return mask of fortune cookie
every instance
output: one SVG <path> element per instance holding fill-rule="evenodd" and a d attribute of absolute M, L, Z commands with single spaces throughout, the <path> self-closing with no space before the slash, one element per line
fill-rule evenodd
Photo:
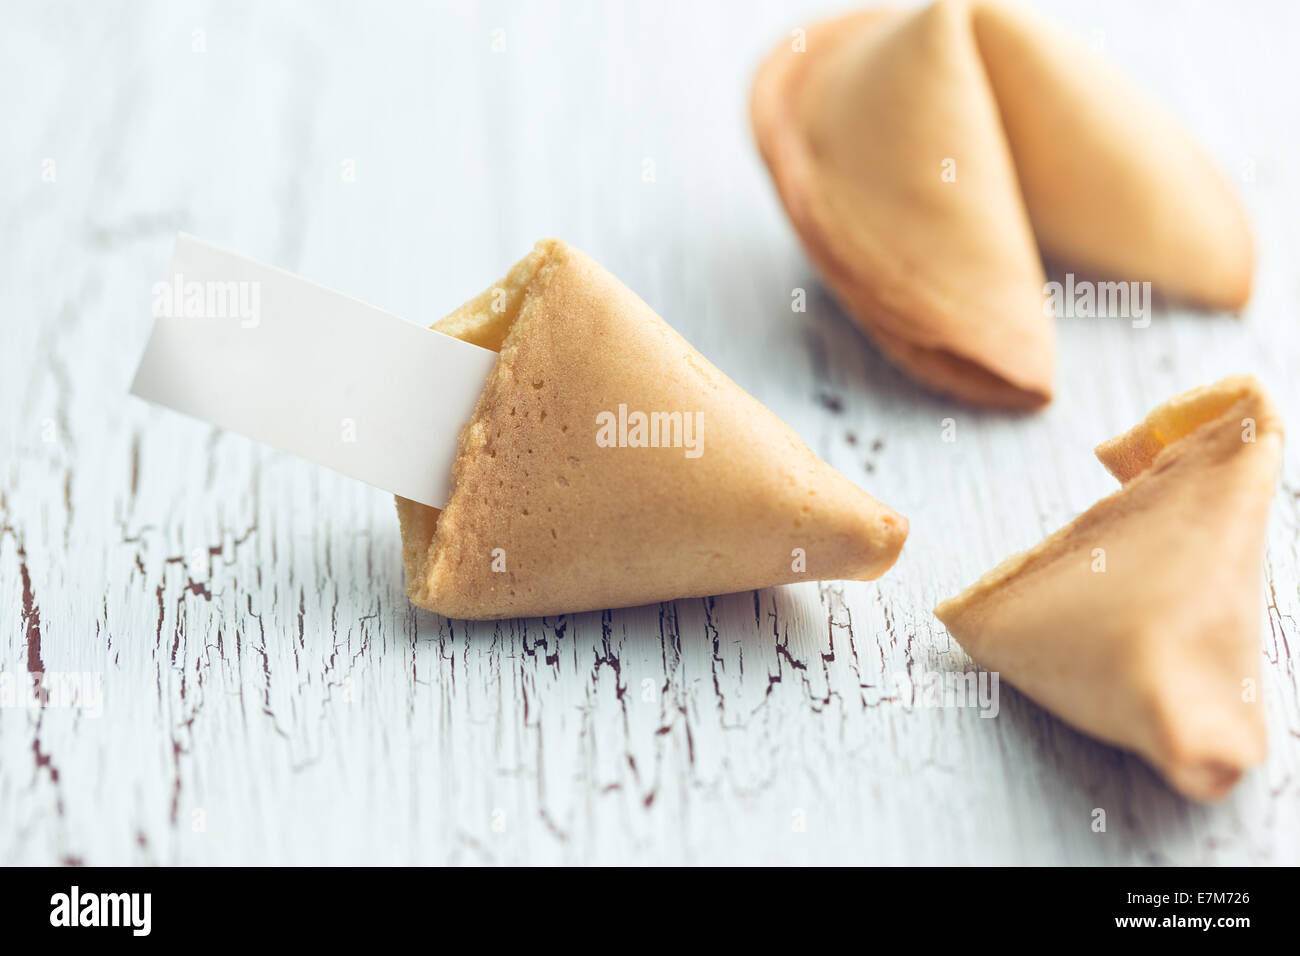
<path fill-rule="evenodd" d="M 1054 356 L 1053 321 L 1045 307 L 1045 278 L 1039 254 L 1099 280 L 1146 281 L 1169 297 L 1212 308 L 1239 309 L 1250 296 L 1253 244 L 1243 210 L 1214 166 L 1178 124 L 1084 46 L 1032 15 L 994 3 L 942 0 L 918 11 L 874 9 L 824 23 L 783 44 L 761 67 L 752 90 L 751 113 L 756 139 L 786 209 L 816 267 L 849 314 L 902 370 L 937 391 L 980 405 L 1030 409 L 1051 399 Z"/>
<path fill-rule="evenodd" d="M 500 357 L 460 438 L 449 502 L 440 510 L 397 498 L 408 594 L 413 603 L 448 616 L 473 619 L 550 615 L 725 593 L 813 579 L 874 580 L 895 562 L 907 533 L 907 520 L 879 503 L 814 455 L 790 428 L 713 366 L 621 282 L 581 252 L 558 240 L 543 240 L 498 283 L 434 325 L 436 330 L 499 352 Z"/>
<path fill-rule="evenodd" d="M 1095 453 L 1123 487 L 1030 550 L 1006 560 L 963 593 L 940 604 L 934 612 L 979 666 L 995 671 L 1075 728 L 1145 757 L 1181 794 L 1204 801 L 1220 798 L 1249 767 L 1265 759 L 1266 736 L 1263 706 L 1259 701 L 1262 564 L 1266 522 L 1280 467 L 1284 429 L 1273 404 L 1253 377 L 1233 377 L 1170 399 L 1127 433 L 1100 445 Z"/>

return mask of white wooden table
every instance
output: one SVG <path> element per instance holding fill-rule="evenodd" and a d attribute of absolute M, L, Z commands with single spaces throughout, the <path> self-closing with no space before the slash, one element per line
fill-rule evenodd
<path fill-rule="evenodd" d="M 1300 591 L 1300 462 L 1293 439 L 1270 530 L 1263 657 L 1271 755 L 1222 805 L 1206 808 L 1178 799 L 1137 759 L 1078 735 L 1004 684 L 996 720 L 969 709 L 914 709 L 895 699 L 898 677 L 971 666 L 929 610 L 1010 552 L 1031 545 L 1113 488 L 1090 451 L 1172 393 L 1238 370 L 1258 374 L 1299 429 L 1300 88 L 1293 50 L 1300 14 L 1292 3 L 1055 2 L 1052 7 L 1172 105 L 1232 174 L 1256 222 L 1260 253 L 1257 292 L 1245 319 L 1164 310 L 1146 330 L 1107 319 L 1062 321 L 1058 398 L 1030 418 L 975 412 L 929 395 L 892 370 L 823 293 L 779 207 L 746 126 L 748 84 L 760 55 L 813 13 L 788 2 L 621 4 L 32 3 L 9 4 L 0 38 L 0 581 L 0 673 L 97 674 L 102 711 L 30 707 L 21 687 L 0 710 L 0 862 L 279 863 L 810 862 L 1294 863 L 1300 861 Z M 151 296 L 180 228 L 290 269 L 412 319 L 431 321 L 495 279 L 541 235 L 558 234 L 596 257 L 843 472 L 912 520 L 902 561 L 877 584 L 825 583 L 556 619 L 464 624 L 415 610 L 406 602 L 392 499 L 365 486 L 129 398 L 126 390 L 149 328 Z M 809 289 L 809 311 L 791 312 L 793 288 Z M 1092 832 L 1093 808 L 1107 810 L 1107 832 Z M 956 419 L 957 442 L 940 441 L 946 417 Z"/>

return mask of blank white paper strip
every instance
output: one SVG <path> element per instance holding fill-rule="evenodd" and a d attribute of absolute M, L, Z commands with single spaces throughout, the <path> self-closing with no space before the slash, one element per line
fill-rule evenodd
<path fill-rule="evenodd" d="M 298 277 L 182 234 L 177 238 L 170 277 L 154 286 L 155 323 L 131 390 L 133 394 L 325 466 L 392 493 L 438 508 L 446 505 L 458 440 L 497 358 L 496 353 L 435 332 Z"/>

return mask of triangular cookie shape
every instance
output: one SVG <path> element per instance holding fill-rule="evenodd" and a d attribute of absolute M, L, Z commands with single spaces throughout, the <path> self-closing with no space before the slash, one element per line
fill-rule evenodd
<path fill-rule="evenodd" d="M 559 240 L 545 240 L 502 281 L 434 326 L 441 331 L 500 351 L 500 358 L 460 439 L 450 501 L 442 512 L 398 498 L 408 591 L 412 602 L 448 616 L 473 619 L 549 615 L 724 593 L 813 579 L 875 579 L 894 563 L 906 536 L 907 522 L 816 457 L 791 429 L 701 356 L 630 290 L 588 257 Z"/>
<path fill-rule="evenodd" d="M 805 50 L 796 43 L 776 51 L 756 79 L 751 108 L 756 137 L 786 207 L 812 259 L 846 309 L 894 362 L 929 387 L 981 405 L 1030 408 L 1050 400 L 1054 354 L 1053 324 L 1043 308 L 1044 275 L 997 112 L 963 4 L 940 2 L 915 13 L 872 11 L 824 24 L 808 32 Z"/>
<path fill-rule="evenodd" d="M 1005 4 L 985 2 L 972 5 L 972 21 L 982 60 L 991 83 L 1037 239 L 1045 257 L 1098 278 L 1149 282 L 1169 297 L 1212 308 L 1240 309 L 1250 296 L 1253 267 L 1253 242 L 1243 208 L 1214 164 L 1177 121 L 1090 48 L 1036 15 Z"/>
<path fill-rule="evenodd" d="M 1259 699 L 1262 562 L 1267 517 L 1280 466 L 1283 431 L 1277 411 L 1254 378 L 1234 377 L 1169 400 L 1129 432 L 1098 447 L 1097 454 L 1124 486 L 1029 551 L 1009 558 L 963 593 L 939 605 L 934 612 L 979 666 L 998 672 L 1040 704 L 1084 732 L 1142 755 L 1181 793 L 1204 801 L 1222 796 L 1249 767 L 1265 759 L 1266 739 L 1263 706 Z"/>
<path fill-rule="evenodd" d="M 1081 45 L 1035 19 L 1003 5 L 941 0 L 919 11 L 871 10 L 798 31 L 764 62 L 755 80 L 750 111 L 756 138 L 785 207 L 815 265 L 848 313 L 900 368 L 939 392 L 981 405 L 1029 409 L 1051 400 L 1055 341 L 1039 252 L 1090 281 L 1150 282 L 1162 294 L 1212 308 L 1239 308 L 1249 297 L 1254 250 L 1243 210 L 1212 163 L 1172 118 Z"/>

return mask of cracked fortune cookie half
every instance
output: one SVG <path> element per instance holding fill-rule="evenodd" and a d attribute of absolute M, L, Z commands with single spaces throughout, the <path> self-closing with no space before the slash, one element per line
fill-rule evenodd
<path fill-rule="evenodd" d="M 790 428 L 707 361 L 626 286 L 584 254 L 559 240 L 543 240 L 497 284 L 432 326 L 440 331 L 501 353 L 460 441 L 449 502 L 441 511 L 398 497 L 408 596 L 415 604 L 450 617 L 477 619 L 546 615 L 636 605 L 818 579 L 874 580 L 895 562 L 907 533 L 907 522 L 815 456 Z"/>
<path fill-rule="evenodd" d="M 1143 756 L 1182 794 L 1200 800 L 1218 799 L 1267 752 L 1263 704 L 1259 701 L 1262 564 L 1267 518 L 1280 467 L 1284 429 L 1273 404 L 1253 377 L 1233 377 L 1170 399 L 1129 432 L 1099 446 L 1095 454 L 1123 487 L 1027 552 L 1009 558 L 961 594 L 940 604 L 934 612 L 979 666 L 996 671 L 1044 707 L 1082 731 Z"/>
<path fill-rule="evenodd" d="M 1244 211 L 1213 164 L 1174 120 L 1086 47 L 1033 15 L 996 3 L 943 0 L 920 10 L 872 9 L 815 26 L 771 54 L 756 76 L 750 108 L 756 139 L 786 209 L 814 264 L 845 309 L 893 362 L 920 382 L 942 393 L 985 406 L 1032 409 L 1053 396 L 1054 321 L 1046 312 L 1041 255 L 1094 279 L 1148 282 L 1169 297 L 1212 308 L 1238 309 L 1249 299 L 1254 249 Z"/>

